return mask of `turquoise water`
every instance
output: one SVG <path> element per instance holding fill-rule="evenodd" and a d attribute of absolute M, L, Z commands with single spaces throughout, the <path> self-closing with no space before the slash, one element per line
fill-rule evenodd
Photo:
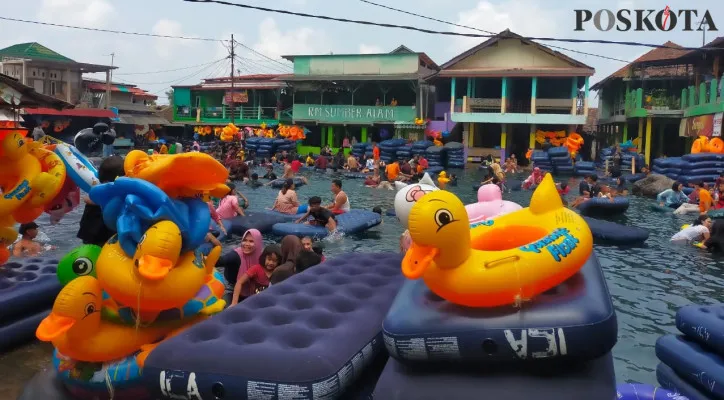
<path fill-rule="evenodd" d="M 616 221 L 650 229 L 651 236 L 645 247 L 632 249 L 615 247 L 596 246 L 595 251 L 603 267 L 618 315 L 619 329 L 619 341 L 614 351 L 617 381 L 635 381 L 656 384 L 654 371 L 657 361 L 654 352 L 654 343 L 660 335 L 677 332 L 674 326 L 675 311 L 681 306 L 692 303 L 712 303 L 724 301 L 724 277 L 721 271 L 724 260 L 715 260 L 709 255 L 695 248 L 670 246 L 668 240 L 683 224 L 692 222 L 693 216 L 682 218 L 667 214 L 651 213 L 648 207 L 652 200 L 632 197 L 631 206 L 626 215 Z M 325 255 L 329 257 L 348 252 L 398 251 L 398 240 L 403 229 L 394 217 L 384 217 L 383 224 L 365 233 L 325 242 Z M 80 243 L 75 237 L 82 209 L 77 209 L 55 226 L 48 226 L 48 219 L 44 216 L 40 220 L 42 236 L 47 236 L 58 249 L 49 253 L 62 254 Z M 379 205 L 385 210 L 393 207 L 394 191 L 364 188 L 360 179 L 343 179 L 344 190 L 348 193 L 353 208 L 371 209 Z M 298 189 L 299 200 L 304 201 L 310 196 L 319 195 L 326 202 L 331 200 L 330 183 L 333 175 L 310 172 L 305 172 L 311 183 Z M 241 184 L 237 187 L 250 199 L 252 210 L 271 206 L 278 190 L 267 187 L 251 190 Z M 471 186 L 482 177 L 479 171 L 470 171 L 460 176 L 459 186 L 449 188 L 467 203 L 475 201 L 476 196 Z M 504 198 L 528 206 L 531 192 L 518 192 L 505 193 Z M 577 189 L 577 181 L 571 180 L 570 185 Z M 279 238 L 267 237 L 269 243 Z M 236 238 L 228 247 L 239 242 Z"/>

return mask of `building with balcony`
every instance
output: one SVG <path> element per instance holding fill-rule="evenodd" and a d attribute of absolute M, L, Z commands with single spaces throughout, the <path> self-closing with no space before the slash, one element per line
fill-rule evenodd
<path fill-rule="evenodd" d="M 535 130 L 556 131 L 561 130 L 574 131 L 585 124 L 588 107 L 589 78 L 595 73 L 593 68 L 507 30 L 461 54 L 441 66 L 441 71 L 429 80 L 437 87 L 437 101 L 433 118 L 449 122 L 450 139 L 463 142 L 468 150 L 468 156 L 500 155 L 514 154 L 522 160 L 528 148 L 535 146 Z"/>
<path fill-rule="evenodd" d="M 722 50 L 717 50 L 724 42 L 724 38 L 719 38 L 697 50 L 686 50 L 672 42 L 665 42 L 666 48 L 653 49 L 592 87 L 599 94 L 599 131 L 609 132 L 616 141 L 636 140 L 640 145 L 647 161 L 659 156 L 676 156 L 688 153 L 694 138 L 701 135 L 708 136 L 721 136 L 720 121 L 717 128 L 716 120 L 721 121 L 721 113 L 724 109 L 722 101 Z"/>
<path fill-rule="evenodd" d="M 414 124 L 416 118 L 426 118 L 431 110 L 434 91 L 424 80 L 440 68 L 425 54 L 412 51 L 403 45 L 389 53 L 367 54 L 297 55 L 284 57 L 294 63 L 294 74 L 286 78 L 293 102 L 292 115 L 294 123 L 301 124 L 309 130 L 307 137 L 299 148 L 300 153 L 319 152 L 320 148 L 328 145 L 333 149 L 340 148 L 345 137 L 361 142 L 373 141 L 378 142 L 394 135 L 400 137 L 423 137 L 424 127 Z"/>
<path fill-rule="evenodd" d="M 232 89 L 231 77 L 205 79 L 201 84 L 190 86 L 173 86 L 173 122 L 194 125 L 202 125 L 219 126 L 231 123 L 242 126 L 259 126 L 263 124 L 271 126 L 277 125 L 281 122 L 291 122 L 292 97 L 289 93 L 290 89 L 284 79 L 288 75 L 272 74 L 249 75 L 235 76 Z"/>

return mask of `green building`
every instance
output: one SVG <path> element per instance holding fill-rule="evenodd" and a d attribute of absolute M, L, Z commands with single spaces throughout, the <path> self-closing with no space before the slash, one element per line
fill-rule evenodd
<path fill-rule="evenodd" d="M 310 152 L 318 153 L 321 147 L 328 145 L 334 149 L 340 148 L 345 137 L 351 141 L 353 137 L 360 142 L 383 140 L 394 135 L 398 136 L 419 138 L 423 137 L 424 125 L 415 125 L 416 118 L 425 119 L 431 110 L 434 99 L 433 90 L 424 80 L 440 68 L 424 53 L 414 52 L 402 45 L 389 53 L 367 54 L 297 55 L 284 57 L 294 63 L 294 74 L 285 78 L 292 100 L 292 118 L 294 123 L 305 126 L 310 131 L 298 150 L 303 154 Z"/>

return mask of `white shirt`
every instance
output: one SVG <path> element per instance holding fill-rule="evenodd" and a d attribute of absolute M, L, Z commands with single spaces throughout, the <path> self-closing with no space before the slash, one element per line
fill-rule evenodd
<path fill-rule="evenodd" d="M 709 233 L 709 229 L 702 225 L 694 225 L 696 226 L 691 226 L 684 229 L 675 234 L 671 239 L 671 241 L 680 241 L 695 242 L 699 241 L 703 239 L 705 233 Z"/>

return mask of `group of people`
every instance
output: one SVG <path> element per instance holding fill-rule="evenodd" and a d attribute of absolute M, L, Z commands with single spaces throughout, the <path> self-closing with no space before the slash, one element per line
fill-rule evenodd
<path fill-rule="evenodd" d="M 722 173 L 711 188 L 708 184 L 701 182 L 694 182 L 689 185 L 694 189 L 687 195 L 684 191 L 684 184 L 675 181 L 671 188 L 663 191 L 656 196 L 660 206 L 668 207 L 674 209 L 676 214 L 694 213 L 697 212 L 704 215 L 711 210 L 724 209 L 724 173 Z"/>

